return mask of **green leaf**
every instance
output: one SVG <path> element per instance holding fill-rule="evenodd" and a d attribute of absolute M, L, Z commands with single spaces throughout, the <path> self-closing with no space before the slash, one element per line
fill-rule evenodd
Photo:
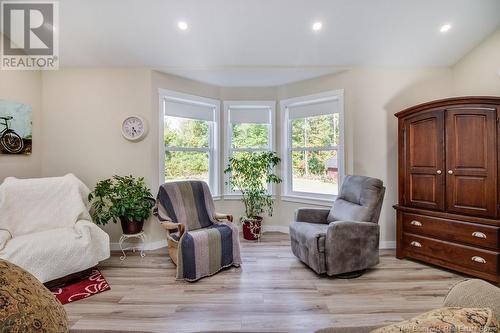
<path fill-rule="evenodd" d="M 281 161 L 276 152 L 247 152 L 232 156 L 229 160 L 229 164 L 223 172 L 229 175 L 228 184 L 234 189 L 239 189 L 242 193 L 242 201 L 245 206 L 245 213 L 247 217 L 259 216 L 266 211 L 268 215 L 272 215 L 274 201 L 267 191 L 268 184 L 276 184 L 281 183 L 281 178 L 274 173 L 274 169 Z"/>
<path fill-rule="evenodd" d="M 132 176 L 120 176 L 116 175 L 111 178 L 100 181 L 96 184 L 94 191 L 88 195 L 91 205 L 91 216 L 95 223 L 105 225 L 111 220 L 116 224 L 121 217 L 138 220 L 145 220 L 151 215 L 151 209 L 155 203 L 150 190 L 146 185 L 143 177 L 135 178 Z"/>

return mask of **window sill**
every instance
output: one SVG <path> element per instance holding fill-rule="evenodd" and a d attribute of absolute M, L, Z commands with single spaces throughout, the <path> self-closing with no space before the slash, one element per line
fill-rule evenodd
<path fill-rule="evenodd" d="M 331 207 L 336 198 L 329 199 L 327 198 L 318 198 L 306 196 L 289 195 L 283 196 L 278 196 L 274 195 L 271 197 L 275 200 L 279 200 L 287 202 L 292 202 L 308 204 L 320 206 L 324 206 Z M 224 196 L 220 196 L 213 200 L 226 200 L 231 201 L 238 200 L 238 201 L 242 199 L 242 195 L 238 194 L 224 194 Z"/>
<path fill-rule="evenodd" d="M 218 201 L 222 200 L 223 197 L 220 195 L 216 195 L 218 196 L 214 196 L 212 197 L 214 201 Z"/>
<path fill-rule="evenodd" d="M 221 200 L 240 200 L 242 197 L 242 195 L 238 194 L 223 194 L 225 195 L 221 196 Z"/>
<path fill-rule="evenodd" d="M 289 195 L 282 195 L 281 198 L 282 201 L 309 204 L 321 206 L 327 206 L 331 207 L 331 206 L 335 200 L 335 198 L 330 199 L 328 198 L 319 198 L 307 196 Z"/>
<path fill-rule="evenodd" d="M 238 194 L 224 194 L 223 196 L 223 200 L 240 200 L 242 199 L 242 195 Z"/>
<path fill-rule="evenodd" d="M 224 194 L 223 199 L 224 200 L 241 200 L 243 196 L 240 194 Z M 277 197 L 276 195 L 272 195 L 273 200 L 274 199 L 277 199 Z"/>

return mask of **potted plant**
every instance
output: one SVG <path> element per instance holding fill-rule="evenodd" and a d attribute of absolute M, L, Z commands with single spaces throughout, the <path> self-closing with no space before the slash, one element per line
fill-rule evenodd
<path fill-rule="evenodd" d="M 105 225 L 111 220 L 115 223 L 120 220 L 122 228 L 124 234 L 133 234 L 141 232 L 143 227 L 144 222 L 151 214 L 151 210 L 155 203 L 155 201 L 149 189 L 145 184 L 143 177 L 135 178 L 132 176 L 118 176 L 116 175 L 111 178 L 100 181 L 96 184 L 94 191 L 89 194 L 88 198 L 91 203 L 92 210 L 91 215 L 95 224 Z"/>
<path fill-rule="evenodd" d="M 274 173 L 274 167 L 280 163 L 280 159 L 275 152 L 253 152 L 251 153 L 244 153 L 234 156 L 229 159 L 229 163 L 224 173 L 229 174 L 229 178 L 228 182 L 232 188 L 241 191 L 242 197 L 242 201 L 245 207 L 245 215 L 240 218 L 243 228 L 243 234 L 245 239 L 250 240 L 256 240 L 260 238 L 263 217 L 260 215 L 265 212 L 270 216 L 272 216 L 274 200 L 267 188 L 268 184 L 273 184 L 281 183 L 281 179 Z"/>

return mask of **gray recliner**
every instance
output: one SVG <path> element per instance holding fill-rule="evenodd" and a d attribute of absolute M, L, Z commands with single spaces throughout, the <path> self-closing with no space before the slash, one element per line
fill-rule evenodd
<path fill-rule="evenodd" d="M 326 273 L 330 276 L 336 275 L 354 277 L 356 273 L 350 276 L 349 273 L 362 271 L 377 264 L 379 260 L 379 227 L 378 222 L 385 191 L 382 180 L 363 176 L 345 176 L 340 192 L 331 209 L 303 208 L 296 210 L 295 220 L 290 226 L 291 247 L 294 254 L 318 274 Z"/>

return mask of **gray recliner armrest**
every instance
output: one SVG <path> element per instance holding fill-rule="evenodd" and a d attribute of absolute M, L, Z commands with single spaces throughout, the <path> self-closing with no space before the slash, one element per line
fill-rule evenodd
<path fill-rule="evenodd" d="M 325 243 L 326 268 L 329 275 L 333 275 L 361 270 L 378 264 L 379 260 L 379 237 L 380 229 L 378 224 L 370 222 L 343 221 L 330 222 L 327 232 Z"/>
<path fill-rule="evenodd" d="M 326 208 L 300 208 L 295 210 L 295 222 L 299 222 L 318 223 L 324 224 L 328 223 L 327 219 L 330 209 Z"/>

